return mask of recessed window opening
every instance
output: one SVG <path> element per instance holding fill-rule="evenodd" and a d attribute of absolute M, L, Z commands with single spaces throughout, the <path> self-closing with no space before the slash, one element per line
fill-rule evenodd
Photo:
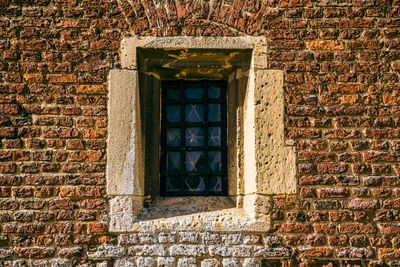
<path fill-rule="evenodd" d="M 227 118 L 226 81 L 213 81 L 209 80 L 195 81 L 176 80 L 174 81 L 162 81 L 161 137 L 160 182 L 160 195 L 165 196 L 216 196 L 227 195 L 228 190 L 227 171 Z"/>

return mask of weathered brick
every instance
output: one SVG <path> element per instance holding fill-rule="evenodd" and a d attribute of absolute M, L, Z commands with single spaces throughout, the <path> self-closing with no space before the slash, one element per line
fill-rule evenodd
<path fill-rule="evenodd" d="M 74 74 L 47 74 L 46 79 L 51 83 L 69 83 L 76 82 L 77 80 L 77 76 Z"/>

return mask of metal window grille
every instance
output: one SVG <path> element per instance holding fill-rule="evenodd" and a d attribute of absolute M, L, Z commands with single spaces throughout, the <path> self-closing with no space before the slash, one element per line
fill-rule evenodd
<path fill-rule="evenodd" d="M 161 156 L 160 165 L 161 175 L 160 192 L 162 196 L 194 196 L 227 195 L 227 116 L 226 81 L 189 81 L 180 80 L 176 81 L 162 81 L 162 90 L 161 143 Z"/>

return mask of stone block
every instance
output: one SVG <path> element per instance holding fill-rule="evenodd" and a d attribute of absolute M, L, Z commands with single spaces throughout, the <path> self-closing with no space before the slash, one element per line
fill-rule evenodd
<path fill-rule="evenodd" d="M 109 245 L 104 245 L 97 248 L 93 251 L 89 251 L 87 252 L 87 256 L 90 258 L 98 258 L 117 257 L 121 257 L 125 255 L 126 253 L 126 249 L 122 247 L 120 247 Z"/>
<path fill-rule="evenodd" d="M 115 262 L 115 267 L 134 267 L 136 266 L 135 261 L 133 258 L 120 258 L 122 259 L 117 259 Z"/>
<path fill-rule="evenodd" d="M 152 267 L 156 266 L 156 260 L 154 258 L 150 257 L 138 257 L 136 261 L 137 262 L 137 266 L 146 267 Z"/>
<path fill-rule="evenodd" d="M 178 259 L 177 267 L 197 267 L 196 260 L 195 258 L 182 258 Z"/>
<path fill-rule="evenodd" d="M 122 196 L 111 198 L 110 203 L 110 228 L 109 226 L 111 232 L 124 232 L 131 231 L 133 228 L 137 213 L 141 210 L 142 206 L 142 200 L 136 197 Z"/>
<path fill-rule="evenodd" d="M 157 258 L 157 266 L 160 267 L 174 267 L 176 263 L 176 259 L 172 257 L 161 257 Z"/>
<path fill-rule="evenodd" d="M 107 179 L 107 193 L 110 195 L 143 195 L 143 185 L 140 156 L 142 154 L 139 147 L 140 139 L 138 135 L 140 124 L 138 118 L 140 110 L 139 109 L 137 93 L 138 83 L 137 71 L 121 70 L 111 70 L 109 76 L 108 126 L 107 163 L 107 167 L 106 171 Z"/>

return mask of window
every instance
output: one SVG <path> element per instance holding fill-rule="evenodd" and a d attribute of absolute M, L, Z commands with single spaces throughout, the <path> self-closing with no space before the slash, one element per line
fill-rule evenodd
<path fill-rule="evenodd" d="M 160 162 L 161 178 L 161 185 L 160 192 L 162 196 L 194 196 L 227 195 L 227 132 L 226 81 L 187 81 L 181 80 L 179 81 L 162 81 L 161 139 L 161 158 Z"/>
<path fill-rule="evenodd" d="M 110 232 L 161 231 L 252 231 L 261 232 L 270 230 L 271 203 L 274 195 L 296 194 L 296 158 L 293 143 L 284 136 L 284 96 L 282 71 L 267 69 L 267 39 L 263 37 L 181 37 L 128 37 L 123 40 L 121 46 L 121 69 L 112 70 L 109 77 L 107 161 L 106 175 L 107 191 L 110 201 Z M 175 152 L 182 158 L 172 172 L 178 177 L 167 192 L 166 177 L 170 177 L 167 165 L 167 154 Z M 221 152 L 220 164 L 226 168 L 213 168 L 218 172 L 210 172 L 208 155 L 212 152 Z M 205 155 L 199 163 L 186 166 L 185 153 L 193 152 Z M 212 128 L 221 128 L 221 147 L 209 142 Z M 226 91 L 219 100 L 208 96 L 209 88 L 217 88 L 217 83 L 221 83 L 221 89 Z M 219 104 L 221 108 L 221 121 L 207 115 L 208 110 Z M 188 136 L 194 132 L 202 134 L 204 138 L 195 143 L 189 138 L 186 144 L 186 131 L 189 127 Z M 182 101 L 167 98 L 169 90 L 177 90 Z M 185 188 L 185 178 L 194 176 L 197 180 Z M 172 112 L 168 122 L 168 106 L 177 106 L 178 112 Z M 198 109 L 191 105 L 203 105 L 203 117 Z M 212 177 L 223 176 L 221 185 Z M 167 130 L 175 137 L 168 141 Z M 199 177 L 208 176 L 202 183 Z M 202 89 L 202 97 L 195 98 Z M 197 113 L 188 114 L 195 109 Z"/>

